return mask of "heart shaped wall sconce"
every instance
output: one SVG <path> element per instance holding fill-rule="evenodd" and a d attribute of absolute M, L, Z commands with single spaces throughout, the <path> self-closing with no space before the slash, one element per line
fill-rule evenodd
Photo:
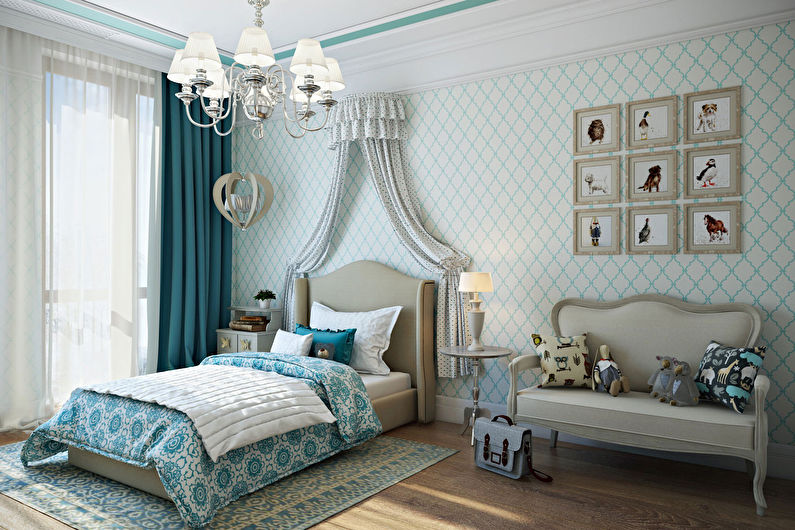
<path fill-rule="evenodd" d="M 215 205 L 221 214 L 236 227 L 244 231 L 260 220 L 269 209 L 275 196 L 272 185 L 268 179 L 261 175 L 253 173 L 249 173 L 245 176 L 237 172 L 223 174 L 215 183 L 213 189 L 213 198 Z"/>

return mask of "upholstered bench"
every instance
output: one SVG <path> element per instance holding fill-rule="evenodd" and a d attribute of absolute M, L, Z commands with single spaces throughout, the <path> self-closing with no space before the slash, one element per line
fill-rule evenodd
<path fill-rule="evenodd" d="M 752 397 L 743 415 L 717 404 L 703 402 L 694 407 L 675 407 L 649 397 L 647 379 L 660 366 L 656 356 L 669 355 L 689 363 L 695 374 L 708 343 L 713 340 L 732 346 L 754 346 L 761 330 L 761 313 L 755 308 L 745 304 L 698 305 L 659 295 L 641 295 L 614 302 L 596 302 L 568 298 L 553 306 L 551 320 L 556 336 L 586 335 L 592 360 L 600 344 L 607 344 L 622 373 L 629 377 L 632 392 L 616 396 L 580 388 L 518 388 L 519 372 L 540 368 L 539 358 L 534 354 L 520 356 L 510 363 L 510 388 L 507 403 L 509 415 L 516 421 L 552 428 L 551 444 L 554 448 L 559 431 L 591 439 L 652 449 L 737 456 L 745 459 L 754 465 L 753 491 L 758 514 L 763 516 L 766 505 L 763 492 L 766 469 L 768 432 L 765 402 L 770 383 L 766 376 L 757 374 Z"/>

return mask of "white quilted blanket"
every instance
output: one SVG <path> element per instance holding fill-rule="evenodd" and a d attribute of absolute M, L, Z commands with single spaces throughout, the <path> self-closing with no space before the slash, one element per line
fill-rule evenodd
<path fill-rule="evenodd" d="M 214 461 L 227 452 L 266 438 L 320 423 L 334 423 L 336 419 L 315 392 L 302 380 L 270 372 L 233 366 L 201 365 L 196 367 L 174 370 L 92 385 L 84 388 L 94 392 L 111 394 L 157 404 L 183 412 L 191 419 L 210 457 Z"/>

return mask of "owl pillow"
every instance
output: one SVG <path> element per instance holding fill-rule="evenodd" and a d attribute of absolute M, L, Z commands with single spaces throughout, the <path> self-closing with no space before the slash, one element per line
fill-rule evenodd
<path fill-rule="evenodd" d="M 533 334 L 532 339 L 539 357 L 543 373 L 540 387 L 567 386 L 591 388 L 590 365 L 586 343 L 586 334 L 568 337 L 545 336 Z"/>

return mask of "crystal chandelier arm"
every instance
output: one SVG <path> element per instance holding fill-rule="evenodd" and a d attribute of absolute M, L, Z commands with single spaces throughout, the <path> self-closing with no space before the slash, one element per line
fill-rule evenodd
<path fill-rule="evenodd" d="M 207 124 L 202 124 L 195 121 L 190 114 L 189 107 L 186 103 L 185 108 L 185 112 L 191 124 L 202 128 L 206 128 L 213 127 L 217 122 L 217 120 L 215 120 L 211 123 Z"/>

